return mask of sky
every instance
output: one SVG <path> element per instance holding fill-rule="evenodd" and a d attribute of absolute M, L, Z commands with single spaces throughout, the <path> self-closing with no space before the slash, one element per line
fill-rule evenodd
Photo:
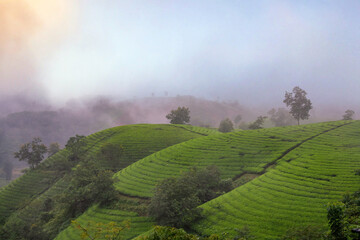
<path fill-rule="evenodd" d="M 101 95 L 124 99 L 132 99 L 136 97 L 190 95 L 209 99 L 236 100 L 245 105 L 252 106 L 266 105 L 281 106 L 285 91 L 290 91 L 297 85 L 306 90 L 314 105 L 324 105 L 348 108 L 360 106 L 360 2 L 356 0 L 284 1 L 267 0 L 245 1 L 207 1 L 113 0 L 0 0 L 0 95 L 23 94 L 39 96 L 53 103 L 64 103 L 70 99 Z"/>

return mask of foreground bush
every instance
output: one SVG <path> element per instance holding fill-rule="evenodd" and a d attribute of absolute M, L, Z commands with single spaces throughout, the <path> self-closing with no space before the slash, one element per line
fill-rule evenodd
<path fill-rule="evenodd" d="M 163 225 L 177 227 L 189 227 L 191 223 L 201 217 L 201 209 L 196 207 L 232 189 L 232 180 L 221 180 L 219 169 L 215 166 L 208 166 L 207 168 L 199 170 L 194 168 L 184 174 L 178 178 L 169 178 L 164 180 L 156 187 L 154 195 L 149 206 L 149 214 L 154 217 L 158 224 Z"/>

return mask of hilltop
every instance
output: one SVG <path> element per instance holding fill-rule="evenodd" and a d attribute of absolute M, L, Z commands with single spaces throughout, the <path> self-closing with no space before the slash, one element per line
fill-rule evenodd
<path fill-rule="evenodd" d="M 34 216 L 34 210 L 37 211 L 38 207 L 57 195 L 66 189 L 71 180 L 71 169 L 66 171 L 62 170 L 63 163 L 67 158 L 69 154 L 68 150 L 64 149 L 46 160 L 38 167 L 34 170 L 29 171 L 6 187 L 0 189 L 0 224 L 6 227 L 20 221 L 23 226 L 31 226 Z M 117 144 L 121 144 L 124 150 L 122 155 L 118 158 L 116 164 L 112 163 L 112 171 L 119 170 L 144 157 L 174 144 L 191 139 L 204 136 L 208 134 L 216 134 L 218 131 L 203 129 L 199 127 L 184 126 L 178 125 L 140 124 L 138 125 L 130 125 L 112 128 L 93 134 L 84 139 L 86 146 L 86 152 L 83 159 L 96 158 L 101 147 L 108 143 Z M 102 168 L 110 169 L 109 163 L 98 158 L 97 161 L 101 164 Z M 20 235 L 22 230 L 20 229 Z"/>
<path fill-rule="evenodd" d="M 109 129 L 89 136 L 86 140 L 88 148 L 87 155 L 93 157 L 106 142 L 121 143 L 127 152 L 120 160 L 114 177 L 117 201 L 107 205 L 100 205 L 96 203 L 81 215 L 75 219 L 76 223 L 86 227 L 90 224 L 130 221 L 130 229 L 124 232 L 124 238 L 130 239 L 149 231 L 156 223 L 148 215 L 146 210 L 156 184 L 169 177 L 179 176 L 192 167 L 203 168 L 210 165 L 216 165 L 220 170 L 222 179 L 232 179 L 235 186 L 233 190 L 199 206 L 203 211 L 203 219 L 192 224 L 190 230 L 201 235 L 219 234 L 227 232 L 229 236 L 235 236 L 235 230 L 247 226 L 258 239 L 277 239 L 289 229 L 306 225 L 327 226 L 326 213 L 326 203 L 341 200 L 343 193 L 356 191 L 360 186 L 359 178 L 353 172 L 360 167 L 360 121 L 337 121 L 312 124 L 233 132 L 224 134 L 214 130 L 186 125 L 131 125 Z M 71 172 L 56 177 L 52 168 L 59 159 L 66 158 L 67 150 L 63 150 L 43 163 L 39 169 L 29 172 L 7 187 L 0 191 L 0 210 L 3 217 L 2 221 L 4 228 L 18 226 L 19 222 L 26 225 L 38 218 L 33 218 L 34 210 L 48 199 L 63 191 L 71 180 Z M 68 223 L 57 230 L 67 227 L 56 236 L 56 240 L 69 239 L 80 239 L 81 231 Z M 104 169 L 110 168 L 105 162 L 101 162 Z"/>
<path fill-rule="evenodd" d="M 260 239 L 274 239 L 286 232 L 289 228 L 309 224 L 326 227 L 326 203 L 341 199 L 343 193 L 356 191 L 360 186 L 360 181 L 354 174 L 354 169 L 360 168 L 359 156 L 360 121 L 339 121 L 314 124 L 266 129 L 207 136 L 187 141 L 164 149 L 140 160 L 115 174 L 116 182 L 115 187 L 124 197 L 125 204 L 135 204 L 139 201 L 146 205 L 146 200 L 154 194 L 152 190 L 161 180 L 171 176 L 178 176 L 192 166 L 201 167 L 212 165 L 216 165 L 220 168 L 223 178 L 232 178 L 238 187 L 228 193 L 200 206 L 204 210 L 205 218 L 193 225 L 192 230 L 200 234 L 207 234 L 228 232 L 232 237 L 236 229 L 240 229 L 244 226 L 249 226 L 251 232 Z M 75 220 L 84 225 L 90 221 L 108 222 L 113 221 L 120 222 L 131 218 L 132 228 L 124 234 L 128 238 L 132 238 L 150 229 L 155 224 L 153 220 L 137 209 L 121 206 L 117 208 L 95 206 Z M 79 231 L 71 225 L 55 239 L 78 239 Z"/>

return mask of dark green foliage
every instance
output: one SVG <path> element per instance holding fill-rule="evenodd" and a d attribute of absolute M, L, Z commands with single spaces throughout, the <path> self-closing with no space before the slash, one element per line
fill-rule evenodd
<path fill-rule="evenodd" d="M 343 120 L 353 120 L 353 117 L 355 113 L 353 110 L 346 110 L 344 115 L 343 116 Z"/>
<path fill-rule="evenodd" d="M 222 132 L 227 133 L 225 132 L 230 132 L 234 129 L 232 121 L 228 118 L 225 119 L 220 122 L 219 129 L 219 131 Z"/>
<path fill-rule="evenodd" d="M 21 146 L 19 151 L 14 153 L 14 157 L 19 159 L 19 161 L 25 161 L 29 164 L 31 169 L 34 169 L 44 158 L 44 156 L 47 151 L 47 147 L 43 144 L 42 145 L 42 140 L 39 138 L 34 138 L 32 142 L 31 143 L 27 143 Z"/>
<path fill-rule="evenodd" d="M 199 170 L 194 168 L 187 172 L 177 179 L 175 178 L 169 178 L 164 180 L 157 186 L 149 207 L 149 214 L 157 220 L 158 224 L 177 227 L 189 227 L 192 222 L 200 218 L 201 214 L 201 210 L 197 206 L 210 200 L 232 189 L 232 182 L 227 180 L 223 181 L 220 177 L 220 172 L 216 166 L 208 166 L 207 168 Z"/>
<path fill-rule="evenodd" d="M 336 240 L 346 240 L 347 238 L 345 232 L 344 210 L 344 204 L 337 202 L 333 203 L 330 203 L 327 208 L 327 216 L 331 233 L 331 236 Z"/>
<path fill-rule="evenodd" d="M 360 191 L 357 191 L 352 194 L 345 194 L 343 198 L 342 202 L 330 203 L 327 208 L 329 224 L 332 239 L 339 240 L 351 238 L 351 239 L 355 239 L 356 234 L 351 232 L 352 228 L 357 228 L 360 224 Z M 355 172 L 355 175 L 360 175 L 360 171 L 358 168 Z"/>
<path fill-rule="evenodd" d="M 154 197 L 151 199 L 151 203 L 149 207 L 149 214 L 154 217 L 158 224 L 171 226 L 178 227 L 188 227 L 192 222 L 200 217 L 200 209 L 194 209 L 201 203 L 199 199 L 196 195 L 196 190 L 193 184 L 189 184 L 184 178 L 180 179 L 170 178 L 163 181 L 157 186 Z"/>
<path fill-rule="evenodd" d="M 325 239 L 326 235 L 325 231 L 322 227 L 318 226 L 316 226 L 308 225 L 308 226 L 292 228 L 287 231 L 285 235 L 280 239 L 283 240 L 318 240 Z"/>
<path fill-rule="evenodd" d="M 277 110 L 274 108 L 267 113 L 270 115 L 270 121 L 277 127 L 282 126 L 286 126 L 293 125 L 295 122 L 295 120 L 287 110 L 283 108 L 278 108 Z"/>
<path fill-rule="evenodd" d="M 285 98 L 283 101 L 286 105 L 288 108 L 290 105 L 290 113 L 298 122 L 298 126 L 300 120 L 308 119 L 310 115 L 309 116 L 309 112 L 312 108 L 312 104 L 310 100 L 306 98 L 307 92 L 297 86 L 293 88 L 292 93 L 288 92 L 285 93 Z"/>
<path fill-rule="evenodd" d="M 213 234 L 207 237 L 201 237 L 193 234 L 189 234 L 185 231 L 182 229 L 178 229 L 173 227 L 155 226 L 151 232 L 151 233 L 146 236 L 142 237 L 139 238 L 142 240 L 194 240 L 229 240 L 232 238 L 228 238 L 226 233 L 220 234 L 222 235 L 214 234 Z M 251 238 L 236 238 L 239 240 L 249 240 L 253 238 Z"/>
<path fill-rule="evenodd" d="M 113 173 L 110 171 L 102 170 L 101 171 L 95 161 L 90 160 L 88 161 L 84 161 L 74 169 L 69 187 L 63 193 L 56 197 L 56 206 L 53 212 L 55 217 L 51 220 L 49 224 L 56 229 L 58 229 L 58 224 L 66 223 L 68 219 L 73 218 L 84 212 L 86 209 L 94 203 L 100 203 L 105 204 L 115 198 L 116 191 L 113 187 L 113 181 L 112 177 Z"/>
<path fill-rule="evenodd" d="M 53 143 L 51 143 L 48 148 L 48 151 L 49 157 L 53 155 L 59 151 L 60 151 L 60 147 L 59 143 L 55 142 Z"/>
<path fill-rule="evenodd" d="M 182 124 L 189 123 L 190 119 L 190 113 L 189 108 L 183 107 L 179 107 L 175 110 L 171 110 L 171 112 L 167 115 L 166 116 L 167 119 L 169 119 L 171 124 Z"/>
<path fill-rule="evenodd" d="M 241 229 L 236 229 L 235 228 L 236 234 L 233 240 L 254 240 L 255 238 L 256 237 L 252 235 L 249 228 L 247 227 L 249 226 L 245 226 Z"/>
<path fill-rule="evenodd" d="M 122 145 L 118 144 L 109 143 L 105 143 L 101 148 L 99 153 L 98 155 L 98 159 L 102 159 L 105 160 L 105 161 L 112 170 L 117 170 L 119 164 L 119 160 L 122 155 L 123 155 L 124 149 Z"/>
<path fill-rule="evenodd" d="M 82 155 L 84 155 L 84 154 L 86 150 L 85 148 L 86 144 L 84 141 L 85 136 L 76 135 L 75 137 L 70 137 L 65 146 L 70 153 L 69 158 L 69 160 L 75 162 L 79 161 Z"/>
<path fill-rule="evenodd" d="M 256 121 L 255 121 L 248 126 L 249 129 L 260 129 L 264 128 L 261 126 L 263 125 L 265 120 L 268 117 L 264 116 L 259 116 Z"/>

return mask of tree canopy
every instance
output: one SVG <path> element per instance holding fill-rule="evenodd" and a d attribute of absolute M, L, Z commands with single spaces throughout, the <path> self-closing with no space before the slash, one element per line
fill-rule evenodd
<path fill-rule="evenodd" d="M 21 146 L 19 150 L 19 151 L 14 153 L 14 157 L 19 159 L 19 161 L 25 161 L 29 164 L 32 169 L 36 167 L 44 158 L 45 153 L 47 153 L 47 148 L 43 143 L 42 145 L 42 140 L 39 138 L 34 138 L 31 143 L 26 143 Z"/>
<path fill-rule="evenodd" d="M 228 118 L 225 119 L 220 122 L 219 129 L 220 132 L 230 132 L 234 129 L 232 121 Z"/>
<path fill-rule="evenodd" d="M 149 206 L 149 214 L 154 217 L 158 224 L 162 225 L 178 227 L 187 227 L 195 220 L 201 216 L 201 210 L 197 206 L 210 200 L 232 189 L 232 180 L 221 180 L 219 169 L 215 166 L 208 166 L 207 168 L 203 169 L 192 168 L 189 172 L 184 173 L 180 178 L 169 178 L 164 180 L 156 187 L 154 195 Z"/>
<path fill-rule="evenodd" d="M 189 108 L 183 107 L 179 107 L 175 110 L 171 110 L 171 112 L 167 115 L 166 116 L 167 119 L 169 119 L 171 124 L 182 124 L 189 123 L 190 121 L 190 113 Z"/>
<path fill-rule="evenodd" d="M 286 92 L 285 94 L 285 98 L 283 101 L 286 105 L 288 108 L 290 105 L 290 113 L 297 121 L 299 126 L 300 122 L 300 118 L 302 120 L 308 119 L 310 115 L 309 112 L 312 108 L 312 104 L 310 100 L 306 97 L 307 93 L 302 89 L 297 86 L 293 88 L 292 92 Z"/>
<path fill-rule="evenodd" d="M 353 120 L 353 117 L 355 113 L 353 110 L 347 109 L 349 110 L 346 110 L 344 115 L 343 116 L 343 120 Z"/>
<path fill-rule="evenodd" d="M 270 117 L 270 121 L 277 127 L 282 126 L 286 126 L 293 125 L 295 122 L 295 120 L 289 112 L 284 108 L 278 108 L 277 110 L 274 108 L 272 108 L 268 113 Z"/>
<path fill-rule="evenodd" d="M 261 126 L 263 125 L 265 120 L 268 117 L 264 116 L 259 116 L 254 122 L 249 125 L 249 129 L 260 129 L 264 128 Z"/>
<path fill-rule="evenodd" d="M 69 158 L 70 161 L 79 161 L 81 157 L 85 152 L 87 150 L 85 149 L 86 143 L 82 140 L 86 137 L 84 136 L 75 134 L 77 135 L 74 137 L 70 137 L 65 146 L 67 150 L 69 150 L 70 153 Z"/>

